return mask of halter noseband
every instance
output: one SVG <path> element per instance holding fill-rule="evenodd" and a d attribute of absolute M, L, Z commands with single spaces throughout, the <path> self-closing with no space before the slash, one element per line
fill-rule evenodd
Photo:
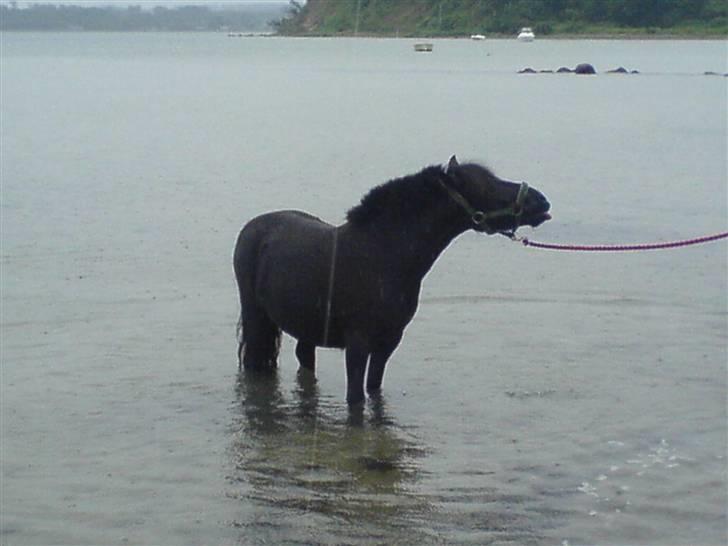
<path fill-rule="evenodd" d="M 462 194 L 441 180 L 439 180 L 440 183 L 448 193 L 451 198 L 469 214 L 472 222 L 475 226 L 483 229 L 486 233 L 491 234 L 499 232 L 488 225 L 488 221 L 497 218 L 505 216 L 513 216 L 515 220 L 515 224 L 513 232 L 520 226 L 520 219 L 523 213 L 523 207 L 529 188 L 527 182 L 521 182 L 518 193 L 514 202 L 510 205 L 506 207 L 492 211 L 486 212 L 474 209 L 465 198 Z"/>

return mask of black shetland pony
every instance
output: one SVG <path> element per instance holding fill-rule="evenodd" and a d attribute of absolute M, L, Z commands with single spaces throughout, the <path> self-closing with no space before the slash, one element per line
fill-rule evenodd
<path fill-rule="evenodd" d="M 520 225 L 538 226 L 550 218 L 548 201 L 542 194 L 526 185 L 502 180 L 478 164 L 459 164 L 453 155 L 446 167 L 431 166 L 416 174 L 396 179 L 374 188 L 347 214 L 347 222 L 336 227 L 304 212 L 290 210 L 267 213 L 253 219 L 240 231 L 234 253 L 234 270 L 239 289 L 241 308 L 238 359 L 244 369 L 269 369 L 276 368 L 282 330 L 298 340 L 295 352 L 301 367 L 314 372 L 316 346 L 345 349 L 348 404 L 355 405 L 363 402 L 365 371 L 367 392 L 380 390 L 386 364 L 415 313 L 423 277 L 454 238 L 469 229 L 490 234 L 512 235 Z"/>

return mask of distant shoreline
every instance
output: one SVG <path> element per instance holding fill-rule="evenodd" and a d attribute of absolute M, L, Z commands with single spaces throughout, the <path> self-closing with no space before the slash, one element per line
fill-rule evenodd
<path fill-rule="evenodd" d="M 576 32 L 551 32 L 547 34 L 536 34 L 536 40 L 577 40 L 581 39 L 588 40 L 604 39 L 629 40 L 718 40 L 728 41 L 728 33 L 720 32 L 713 32 L 695 29 L 679 31 L 672 31 L 668 30 L 656 31 L 637 29 L 592 29 L 592 31 Z M 292 32 L 275 34 L 279 36 L 294 37 L 334 37 L 391 38 L 416 39 L 422 40 L 447 39 L 471 39 L 469 34 L 434 34 L 430 35 L 402 34 L 386 32 L 363 32 L 355 33 L 347 31 L 339 33 L 323 33 L 310 32 L 300 33 Z M 517 33 L 482 33 L 486 40 L 516 40 Z"/>
<path fill-rule="evenodd" d="M 728 36 L 715 34 L 655 34 L 625 33 L 621 34 L 599 33 L 590 34 L 570 33 L 563 34 L 552 34 L 536 37 L 535 41 L 582 40 L 647 40 L 652 41 L 675 40 L 706 41 L 728 41 Z M 352 33 L 332 34 L 323 34 L 274 34 L 270 36 L 297 38 L 372 38 L 414 40 L 471 40 L 470 36 L 443 36 L 379 34 L 360 33 L 356 35 Z M 511 40 L 516 41 L 516 36 L 506 35 L 485 35 L 485 40 Z"/>
<path fill-rule="evenodd" d="M 536 41 L 583 40 L 631 40 L 654 41 L 680 40 L 691 41 L 723 41 L 728 42 L 728 36 L 719 34 L 662 33 L 658 34 L 654 33 L 624 32 L 626 33 L 555 33 L 536 37 Z M 380 33 L 342 33 L 338 34 L 314 33 L 300 34 L 280 33 L 261 31 L 240 31 L 241 36 L 228 36 L 234 38 L 335 38 L 390 39 L 413 40 L 471 40 L 470 36 L 453 36 L 403 35 Z M 238 31 L 216 30 L 150 30 L 146 29 L 100 30 L 70 29 L 1 29 L 0 33 L 36 33 L 121 34 L 125 33 L 160 34 L 218 34 L 226 37 L 230 34 L 238 34 Z M 485 40 L 515 41 L 517 37 L 510 35 L 485 35 Z"/>

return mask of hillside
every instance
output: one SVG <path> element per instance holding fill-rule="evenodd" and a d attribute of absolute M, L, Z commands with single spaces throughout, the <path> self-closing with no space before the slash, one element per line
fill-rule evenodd
<path fill-rule="evenodd" d="M 568 34 L 641 34 L 650 35 L 671 34 L 728 37 L 728 3 L 723 0 L 433 0 L 309 0 L 304 6 L 292 0 L 289 17 L 277 24 L 279 33 L 289 35 L 466 36 L 477 33 L 511 36 L 522 26 L 532 26 L 538 36 Z"/>

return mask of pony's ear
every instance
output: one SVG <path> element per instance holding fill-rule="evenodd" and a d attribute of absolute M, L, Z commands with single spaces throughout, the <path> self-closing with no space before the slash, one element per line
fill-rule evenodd
<path fill-rule="evenodd" d="M 443 170 L 446 174 L 450 172 L 455 168 L 459 166 L 459 164 L 455 155 L 452 155 L 449 160 L 447 164 L 444 166 Z"/>

